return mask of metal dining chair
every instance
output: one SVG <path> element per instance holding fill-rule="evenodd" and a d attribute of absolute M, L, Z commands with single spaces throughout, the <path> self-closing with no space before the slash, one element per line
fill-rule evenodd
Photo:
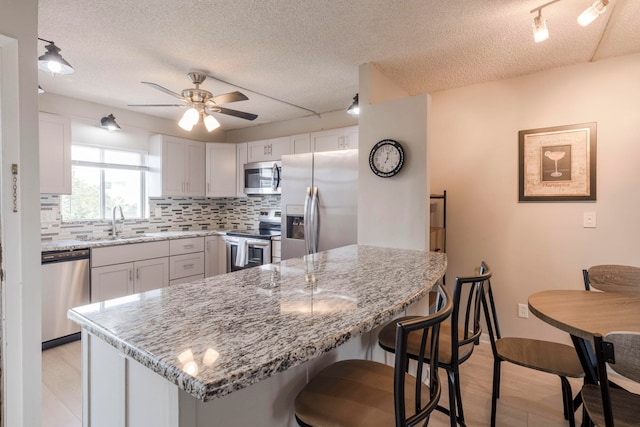
<path fill-rule="evenodd" d="M 640 405 L 640 395 L 628 391 L 624 389 L 611 387 L 608 379 L 607 366 L 614 372 L 640 384 L 640 334 L 629 332 L 612 332 L 603 337 L 597 334 L 594 338 L 596 353 L 599 381 L 599 385 L 593 384 L 585 384 L 581 391 L 586 411 L 595 425 L 605 427 L 636 426 L 640 425 L 640 416 L 638 412 Z"/>
<path fill-rule="evenodd" d="M 500 395 L 501 363 L 508 362 L 542 372 L 558 375 L 561 381 L 564 417 L 568 420 L 571 427 L 575 427 L 575 409 L 583 402 L 579 393 L 574 399 L 571 386 L 567 378 L 583 378 L 585 374 L 574 347 L 560 343 L 519 337 L 502 337 L 498 321 L 496 307 L 490 279 L 485 282 L 482 299 L 491 346 L 494 357 L 493 387 L 492 392 L 491 423 L 492 427 L 496 425 L 497 408 L 497 400 Z M 491 274 L 490 268 L 482 261 L 482 268 Z"/>
<path fill-rule="evenodd" d="M 596 289 L 601 291 L 640 295 L 640 268 L 638 267 L 623 265 L 597 265 L 583 270 L 583 279 L 586 290 Z"/>
<path fill-rule="evenodd" d="M 449 408 L 438 405 L 437 409 L 450 417 L 450 426 L 465 425 L 460 386 L 460 365 L 467 360 L 472 354 L 475 344 L 479 343 L 479 338 L 482 332 L 480 324 L 480 291 L 484 282 L 491 276 L 490 272 L 480 271 L 479 275 L 467 277 L 456 277 L 454 284 L 453 309 L 450 322 L 444 323 L 441 327 L 438 355 L 438 366 L 446 370 L 448 383 Z M 391 322 L 384 326 L 379 333 L 378 342 L 382 349 L 397 354 L 403 354 L 397 350 L 394 324 Z M 415 337 L 409 337 L 407 351 L 410 358 L 415 359 L 419 353 L 419 340 Z M 399 320 L 410 320 L 415 316 L 406 316 Z"/>
<path fill-rule="evenodd" d="M 427 316 L 393 321 L 396 334 L 396 344 L 403 356 L 396 357 L 395 367 L 369 360 L 347 360 L 334 363 L 325 368 L 312 378 L 295 399 L 295 416 L 299 426 L 359 426 L 376 427 L 389 426 L 404 427 L 426 424 L 440 397 L 441 387 L 437 372 L 438 344 L 440 325 L 452 312 L 452 301 L 445 288 L 440 287 L 439 308 L 435 313 Z M 412 337 L 419 335 L 418 363 L 415 377 L 407 373 L 408 359 L 406 351 L 410 333 Z M 424 365 L 428 368 L 428 385 L 422 382 Z"/>

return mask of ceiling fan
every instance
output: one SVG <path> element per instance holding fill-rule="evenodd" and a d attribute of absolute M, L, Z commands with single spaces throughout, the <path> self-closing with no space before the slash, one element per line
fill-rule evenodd
<path fill-rule="evenodd" d="M 199 87 L 206 79 L 206 74 L 198 71 L 192 71 L 187 74 L 196 88 L 191 88 L 183 89 L 180 94 L 154 83 L 148 82 L 141 82 L 144 84 L 168 94 L 183 101 L 183 104 L 130 104 L 131 107 L 181 107 L 188 108 L 178 123 L 185 130 L 190 131 L 194 125 L 198 123 L 201 117 L 208 131 L 210 132 L 220 126 L 217 120 L 213 117 L 212 113 L 217 113 L 224 114 L 248 120 L 255 120 L 258 116 L 254 114 L 231 109 L 219 106 L 224 104 L 241 101 L 248 100 L 247 96 L 237 91 L 219 95 L 214 95 L 210 92 Z"/>

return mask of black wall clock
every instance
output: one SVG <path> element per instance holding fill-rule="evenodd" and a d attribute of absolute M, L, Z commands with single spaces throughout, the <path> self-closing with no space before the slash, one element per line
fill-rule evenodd
<path fill-rule="evenodd" d="M 371 150 L 369 158 L 369 165 L 374 174 L 380 177 L 387 178 L 396 175 L 402 168 L 404 161 L 404 151 L 402 147 L 396 140 L 386 139 L 378 142 Z"/>

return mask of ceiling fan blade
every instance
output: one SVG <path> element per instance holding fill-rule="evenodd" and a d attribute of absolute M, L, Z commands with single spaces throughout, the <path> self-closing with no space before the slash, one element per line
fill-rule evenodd
<path fill-rule="evenodd" d="M 223 104 L 241 101 L 250 99 L 245 95 L 238 91 L 234 91 L 236 92 L 232 92 L 215 96 L 211 100 L 216 104 Z"/>
<path fill-rule="evenodd" d="M 128 104 L 128 106 L 133 107 L 185 107 L 188 105 L 184 104 Z"/>
<path fill-rule="evenodd" d="M 179 99 L 187 101 L 186 100 L 186 98 L 182 96 L 182 95 L 172 91 L 157 84 L 143 81 L 142 83 L 156 89 L 175 97 Z"/>
<path fill-rule="evenodd" d="M 237 117 L 248 120 L 255 120 L 259 115 L 254 114 L 226 108 L 217 106 L 210 108 L 210 111 Z"/>

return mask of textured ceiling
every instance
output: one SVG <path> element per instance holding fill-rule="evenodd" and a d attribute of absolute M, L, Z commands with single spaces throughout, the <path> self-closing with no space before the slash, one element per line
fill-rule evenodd
<path fill-rule="evenodd" d="M 225 106 L 260 115 L 254 122 L 217 114 L 224 130 L 228 130 L 294 118 L 346 108 L 358 90 L 359 64 L 370 62 L 411 94 L 432 93 L 441 90 L 531 73 L 550 68 L 640 52 L 640 0 L 611 0 L 606 13 L 587 27 L 577 26 L 576 18 L 593 0 L 563 0 L 543 8 L 543 16 L 548 20 L 550 39 L 542 43 L 533 43 L 531 10 L 546 2 L 535 0 L 447 0 L 132 0 L 39 0 L 39 37 L 54 41 L 77 72 L 67 76 L 55 76 L 39 71 L 40 85 L 48 92 L 158 116 L 177 119 L 184 110 L 169 107 L 133 108 L 126 104 L 175 103 L 177 99 L 139 83 L 143 81 L 153 82 L 176 92 L 192 86 L 186 74 L 192 70 L 201 70 L 210 75 L 254 91 L 242 90 L 250 99 Z M 217 95 L 238 89 L 232 86 L 209 79 L 201 86 Z M 307 108 L 299 109 L 259 95 L 255 91 Z M 39 41 L 39 53 L 44 53 L 45 42 Z"/>

